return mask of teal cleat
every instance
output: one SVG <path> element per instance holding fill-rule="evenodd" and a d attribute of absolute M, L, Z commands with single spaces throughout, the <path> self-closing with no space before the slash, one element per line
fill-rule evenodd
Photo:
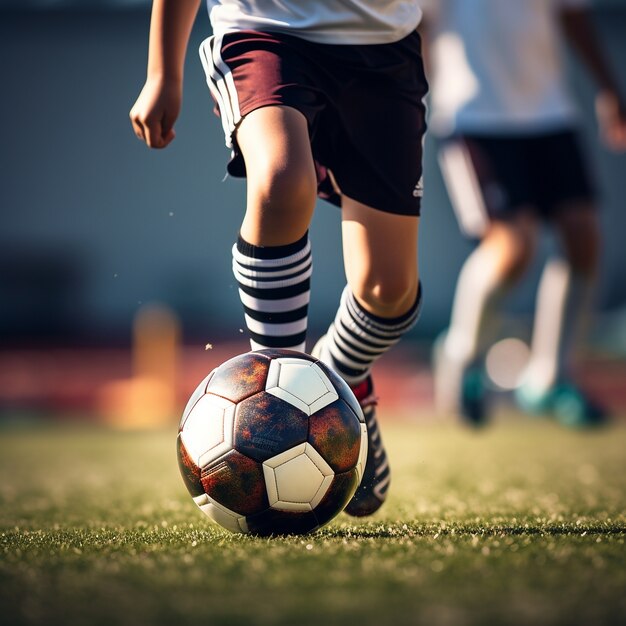
<path fill-rule="evenodd" d="M 464 373 L 461 387 L 460 410 L 461 415 L 466 422 L 473 426 L 481 426 L 485 424 L 487 420 L 486 398 L 484 380 L 481 368 L 475 367 L 469 369 Z"/>
<path fill-rule="evenodd" d="M 445 331 L 438 336 L 433 345 L 432 361 L 433 365 L 434 393 L 435 405 L 443 413 L 457 416 L 469 425 L 476 427 L 484 425 L 488 419 L 488 415 L 483 370 L 479 364 L 467 368 L 446 354 L 445 343 L 446 332 Z"/>
<path fill-rule="evenodd" d="M 515 391 L 515 399 L 518 406 L 524 412 L 536 415 L 543 414 L 553 416 L 562 425 L 572 428 L 583 428 L 601 425 L 606 422 L 607 417 L 606 412 L 577 387 L 570 382 L 562 382 L 545 392 L 537 393 L 524 384 Z"/>

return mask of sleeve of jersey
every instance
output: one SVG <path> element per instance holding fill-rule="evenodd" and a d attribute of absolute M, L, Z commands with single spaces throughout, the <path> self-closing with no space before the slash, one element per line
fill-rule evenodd
<path fill-rule="evenodd" d="M 433 21 L 437 16 L 437 14 L 440 8 L 440 4 L 441 0 L 421 0 L 420 5 L 422 12 L 423 20 Z"/>

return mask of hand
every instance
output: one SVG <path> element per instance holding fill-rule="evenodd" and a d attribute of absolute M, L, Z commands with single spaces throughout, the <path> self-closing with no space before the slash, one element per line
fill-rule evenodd
<path fill-rule="evenodd" d="M 134 131 L 138 138 L 146 143 L 150 148 L 164 149 L 175 137 L 174 124 L 180 111 L 182 99 L 182 84 L 177 81 L 167 81 L 149 77 L 129 114 Z"/>
<path fill-rule="evenodd" d="M 605 90 L 599 93 L 596 99 L 596 114 L 602 139 L 609 148 L 616 151 L 626 151 L 626 108 L 625 104 L 614 91 Z"/>

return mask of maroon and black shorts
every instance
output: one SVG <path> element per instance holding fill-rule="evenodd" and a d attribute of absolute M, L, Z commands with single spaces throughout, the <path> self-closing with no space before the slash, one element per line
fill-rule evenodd
<path fill-rule="evenodd" d="M 340 205 L 340 198 L 334 189 L 328 174 L 330 169 L 342 194 L 377 209 L 394 214 L 419 215 L 422 190 L 422 141 L 426 126 L 423 99 L 427 91 L 421 56 L 420 38 L 416 32 L 395 43 L 371 45 L 337 45 L 313 43 L 290 35 L 249 31 L 240 31 L 206 39 L 199 49 L 211 92 L 217 104 L 216 110 L 222 121 L 227 144 L 234 151 L 227 169 L 232 176 L 245 176 L 245 164 L 237 145 L 236 130 L 243 117 L 257 108 L 274 105 L 290 106 L 298 110 L 307 118 L 313 155 L 318 170 L 318 194 L 323 198 Z"/>
<path fill-rule="evenodd" d="M 558 211 L 593 201 L 594 191 L 576 132 L 572 128 L 528 134 L 462 134 L 448 138 L 442 142 L 439 152 L 440 165 L 452 203 L 462 230 L 470 237 L 480 237 L 489 220 L 508 219 L 520 210 L 532 210 L 544 219 L 551 219 Z"/>

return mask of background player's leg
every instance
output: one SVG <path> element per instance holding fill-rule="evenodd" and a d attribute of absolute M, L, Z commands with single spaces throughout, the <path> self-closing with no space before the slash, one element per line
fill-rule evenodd
<path fill-rule="evenodd" d="M 244 118 L 237 132 L 237 141 L 245 160 L 247 175 L 247 206 L 238 241 L 233 248 L 233 271 L 238 282 L 252 349 L 279 347 L 304 350 L 305 344 L 312 265 L 308 229 L 315 205 L 317 183 L 306 118 L 298 111 L 289 107 L 271 106 L 255 110 Z"/>
<path fill-rule="evenodd" d="M 438 408 L 443 412 L 467 413 L 469 408 L 463 406 L 463 386 L 469 370 L 480 358 L 497 329 L 499 317 L 498 309 L 504 296 L 523 274 L 532 258 L 536 245 L 538 226 L 536 218 L 530 209 L 518 210 L 508 221 L 492 221 L 481 243 L 467 259 L 462 267 L 456 287 L 449 330 L 437 350 L 435 368 L 435 398 Z M 464 415 L 473 421 L 480 421 L 484 415 Z"/>
<path fill-rule="evenodd" d="M 583 339 L 584 323 L 591 312 L 594 287 L 599 257 L 600 235 L 597 213 L 590 204 L 581 204 L 566 207 L 555 216 L 554 223 L 561 240 L 564 258 L 554 259 L 547 263 L 542 276 L 538 293 L 531 346 L 531 355 L 524 382 L 525 397 L 543 397 L 562 383 L 569 383 L 572 379 L 572 364 L 575 349 Z M 595 412 L 595 408 L 588 406 L 589 411 Z"/>

